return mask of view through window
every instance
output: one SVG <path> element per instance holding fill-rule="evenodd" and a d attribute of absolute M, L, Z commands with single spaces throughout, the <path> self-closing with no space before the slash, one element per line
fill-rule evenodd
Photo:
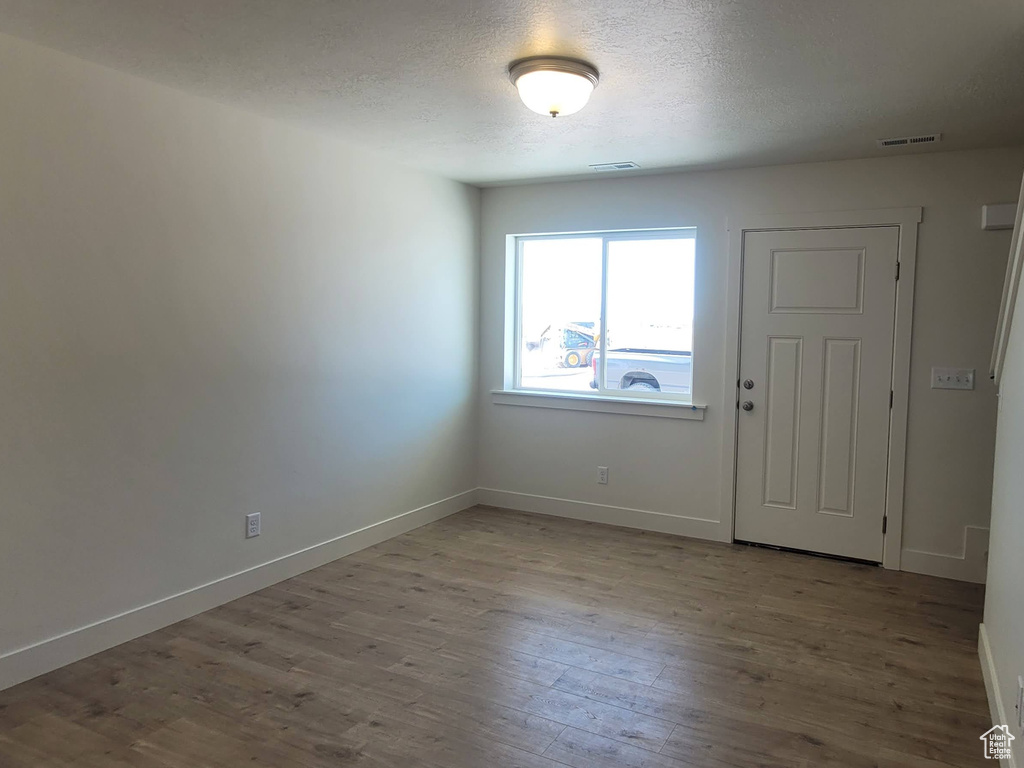
<path fill-rule="evenodd" d="M 695 229 L 557 236 L 534 236 L 518 238 L 518 265 L 517 320 L 518 326 L 517 389 L 690 400 L 692 393 L 692 359 Z"/>

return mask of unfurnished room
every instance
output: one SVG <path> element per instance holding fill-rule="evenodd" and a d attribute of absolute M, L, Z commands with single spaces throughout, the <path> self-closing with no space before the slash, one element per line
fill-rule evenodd
<path fill-rule="evenodd" d="M 0 768 L 932 768 L 1024 764 L 1024 299 L 1024 5 L 1018 0 L 375 0 L 0 0 Z"/>

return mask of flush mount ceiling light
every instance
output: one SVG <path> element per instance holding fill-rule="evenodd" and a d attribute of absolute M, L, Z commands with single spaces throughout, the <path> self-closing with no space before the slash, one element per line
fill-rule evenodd
<path fill-rule="evenodd" d="M 528 108 L 537 113 L 554 117 L 570 115 L 582 109 L 587 103 L 599 79 L 598 71 L 589 64 L 577 60 L 554 57 L 534 57 L 514 62 L 509 69 L 510 79 L 517 88 L 521 99 Z"/>

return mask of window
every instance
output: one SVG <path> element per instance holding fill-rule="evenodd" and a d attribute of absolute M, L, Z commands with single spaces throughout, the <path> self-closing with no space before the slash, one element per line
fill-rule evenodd
<path fill-rule="evenodd" d="M 517 390 L 686 401 L 691 400 L 693 375 L 692 356 L 695 245 L 695 229 L 678 229 L 516 237 L 515 339 L 513 388 Z"/>

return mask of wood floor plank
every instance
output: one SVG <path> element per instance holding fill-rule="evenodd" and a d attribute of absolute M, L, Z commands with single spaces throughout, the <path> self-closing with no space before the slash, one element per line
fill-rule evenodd
<path fill-rule="evenodd" d="M 706 768 L 731 768 L 735 766 L 752 766 L 782 768 L 877 768 L 878 748 L 870 742 L 857 743 L 832 734 L 811 733 L 809 729 L 794 730 L 738 720 L 723 716 L 711 715 L 703 719 L 695 719 L 676 727 L 662 751 L 666 755 Z"/>
<path fill-rule="evenodd" d="M 410 675 L 442 687 L 469 693 L 503 703 L 512 708 L 548 719 L 558 723 L 605 735 L 611 738 L 657 751 L 661 749 L 672 729 L 673 723 L 617 707 L 611 706 L 528 680 L 493 672 L 490 666 L 475 665 L 464 660 L 448 660 L 433 654 L 408 658 L 392 669 L 397 673 Z"/>
<path fill-rule="evenodd" d="M 687 762 L 668 755 L 653 752 L 639 748 L 589 732 L 570 727 L 565 729 L 546 750 L 545 755 L 574 768 L 702 768 L 703 763 Z"/>
<path fill-rule="evenodd" d="M 170 768 L 264 766 L 388 768 L 557 768 L 563 766 L 650 768 L 797 766 L 916 768 L 983 765 L 979 737 L 989 718 L 975 647 L 984 594 L 982 587 L 830 560 L 487 508 L 473 508 L 0 693 L 0 766 Z"/>
<path fill-rule="evenodd" d="M 367 636 L 434 649 L 456 640 L 460 651 L 491 659 L 496 649 L 507 649 L 560 664 L 588 669 L 650 685 L 663 670 L 664 664 L 566 639 L 566 633 L 551 634 L 515 628 L 516 621 L 496 621 L 488 616 L 439 616 L 429 613 L 421 618 L 422 612 L 404 611 L 385 616 L 354 611 L 337 620 L 333 624 Z"/>
<path fill-rule="evenodd" d="M 434 690 L 406 706 L 407 710 L 416 714 L 424 721 L 431 721 L 439 726 L 455 723 L 463 730 L 470 730 L 483 736 L 513 747 L 541 755 L 566 727 L 562 724 L 497 703 L 480 696 L 463 694 L 453 691 Z"/>
<path fill-rule="evenodd" d="M 358 745 L 358 754 L 371 756 L 397 768 L 412 766 L 429 766 L 433 768 L 477 768 L 488 766 L 507 766 L 511 768 L 558 768 L 558 764 L 552 760 L 446 723 L 414 722 L 411 713 L 397 713 L 389 711 L 376 713 L 372 720 L 347 734 Z"/>

